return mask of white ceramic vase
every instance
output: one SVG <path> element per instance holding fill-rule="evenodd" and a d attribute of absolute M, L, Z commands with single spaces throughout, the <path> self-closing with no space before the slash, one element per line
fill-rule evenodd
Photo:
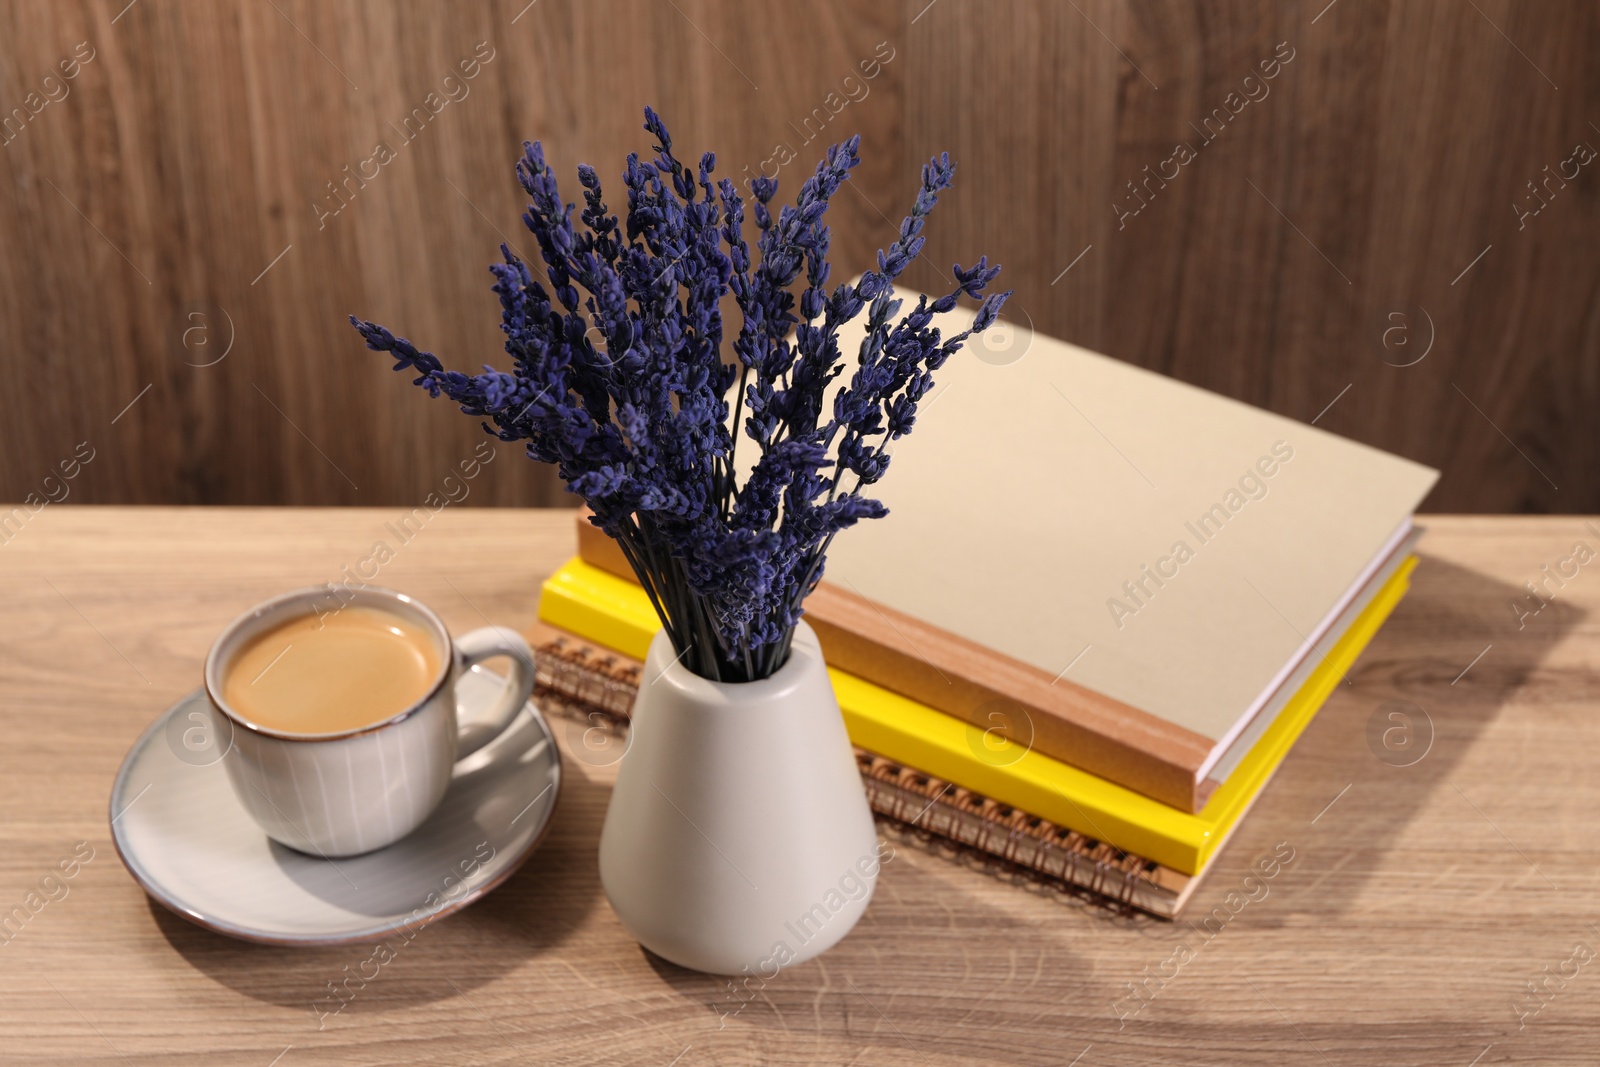
<path fill-rule="evenodd" d="M 714 683 L 678 664 L 665 633 L 657 634 L 646 659 L 628 740 L 598 848 L 601 880 L 612 906 L 628 931 L 647 949 L 676 964 L 708 973 L 775 975 L 780 967 L 810 959 L 839 941 L 855 925 L 869 903 L 881 859 L 876 831 L 815 634 L 803 621 L 795 635 L 789 660 L 773 677 L 752 683 Z"/>

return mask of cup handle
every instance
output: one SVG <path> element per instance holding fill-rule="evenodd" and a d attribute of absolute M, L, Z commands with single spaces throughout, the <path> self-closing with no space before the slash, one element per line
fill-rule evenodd
<path fill-rule="evenodd" d="M 506 627 L 488 626 L 471 631 L 455 641 L 454 647 L 460 671 L 465 671 L 474 664 L 491 657 L 503 655 L 511 658 L 511 674 L 491 713 L 459 727 L 457 750 L 458 760 L 482 748 L 506 730 L 531 696 L 535 682 L 535 659 L 530 646 L 518 633 Z"/>

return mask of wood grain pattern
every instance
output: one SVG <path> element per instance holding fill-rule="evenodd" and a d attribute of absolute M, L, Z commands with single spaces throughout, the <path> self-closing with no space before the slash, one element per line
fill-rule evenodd
<path fill-rule="evenodd" d="M 0 265 L 0 359 L 14 385 L 0 399 L 0 498 L 23 499 L 85 438 L 100 446 L 98 464 L 70 487 L 74 502 L 375 504 L 419 502 L 484 438 L 449 402 L 429 403 L 348 327 L 351 312 L 383 322 L 468 369 L 504 355 L 488 265 L 503 240 L 537 262 L 537 249 L 518 221 L 526 200 L 511 171 L 523 141 L 542 137 L 569 197 L 577 195 L 576 164 L 594 160 L 619 206 L 624 154 L 651 148 L 640 109 L 654 101 L 689 158 L 715 145 L 721 173 L 736 177 L 770 157 L 777 137 L 801 149 L 809 117 L 854 74 L 857 100 L 841 116 L 873 146 L 856 174 L 871 189 L 898 171 L 898 57 L 863 82 L 859 66 L 902 37 L 900 13 L 772 6 L 757 18 L 733 18 L 727 5 L 688 0 L 673 4 L 586 3 L 231 0 L 207 5 L 125 0 L 25 1 L 0 8 L 0 110 L 20 104 L 80 41 L 95 49 L 61 102 L 49 104 L 0 150 L 0 229 L 7 251 Z M 471 487 L 471 503 L 569 502 L 549 470 L 516 460 Z M 860 270 L 893 231 L 862 199 L 845 198 L 838 208 L 840 271 Z M 470 80 L 457 70 L 483 43 L 493 52 Z M 807 42 L 776 62 L 769 41 Z M 810 163 L 793 162 L 779 171 L 790 187 Z"/>
<path fill-rule="evenodd" d="M 889 239 L 930 153 L 949 148 L 962 166 L 908 282 L 929 289 L 983 252 L 1005 264 L 1015 321 L 1442 468 L 1433 509 L 1575 512 L 1600 508 L 1593 411 L 1600 400 L 1600 261 L 1595 167 L 1550 180 L 1580 141 L 1600 148 L 1600 69 L 1589 61 L 1600 27 L 1594 4 L 1356 0 L 1336 3 L 974 2 L 744 6 L 732 0 L 526 1 L 254 0 L 14 0 L 0 8 L 0 119 L 60 91 L 0 146 L 0 368 L 0 497 L 23 499 L 85 438 L 101 447 L 99 464 L 69 488 L 78 502 L 396 504 L 421 500 L 480 439 L 448 403 L 427 404 L 352 337 L 345 315 L 375 317 L 469 368 L 501 351 L 485 267 L 503 239 L 529 252 L 510 164 L 522 139 L 543 137 L 568 192 L 579 160 L 616 174 L 627 150 L 647 150 L 638 108 L 654 100 L 685 147 L 716 146 L 722 172 L 742 177 L 770 160 L 791 193 L 826 138 L 861 132 L 866 160 L 835 211 L 837 274 L 860 270 Z M 547 470 L 513 462 L 472 488 L 472 503 L 567 502 Z M 405 123 L 481 41 L 495 54 L 434 118 Z M 1283 43 L 1294 55 L 1269 82 L 1244 83 Z M 353 178 L 381 140 L 395 155 L 369 180 Z M 95 53 L 63 84 L 57 65 L 84 41 Z M 1196 158 L 1159 179 L 1178 142 L 1193 144 Z M 868 81 L 859 66 L 887 54 Z"/>
<path fill-rule="evenodd" d="M 1402 2 L 1164 4 L 1095 2 L 1009 6 L 1010 17 L 982 18 L 973 5 L 941 3 L 908 28 L 907 157 L 923 156 L 936 140 L 961 159 L 969 202 L 931 230 L 923 260 L 942 266 L 980 241 L 1018 289 L 1010 312 L 1050 334 L 1441 468 L 1431 510 L 1592 511 L 1599 492 L 1590 420 L 1600 382 L 1589 370 L 1599 351 L 1600 265 L 1583 250 L 1600 236 L 1600 180 L 1583 168 L 1536 199 L 1530 189 L 1583 141 L 1599 150 L 1600 71 L 1583 56 L 1600 32 L 1600 14 L 1592 5 Z M 1269 81 L 1260 74 L 1282 43 L 1294 54 Z M 1539 215 L 1520 220 L 1512 205 L 1544 203 Z M 937 284 L 932 268 L 919 263 L 916 285 Z M 1163 169 L 1183 143 L 1196 158 Z"/>
<path fill-rule="evenodd" d="M 557 723 L 570 778 L 547 843 L 524 869 L 487 899 L 419 935 L 319 1032 L 312 1004 L 369 955 L 359 950 L 297 951 L 239 944 L 195 928 L 148 902 L 111 853 L 106 792 L 127 746 L 165 705 L 195 685 L 208 641 L 242 607 L 290 586 L 334 580 L 384 541 L 396 550 L 378 580 L 421 596 L 457 631 L 492 621 L 527 627 L 539 582 L 575 549 L 568 513 L 445 509 L 402 546 L 391 530 L 397 510 L 87 509 L 48 507 L 0 552 L 0 731 L 0 912 L 20 903 L 80 840 L 95 856 L 0 949 L 0 1055 L 7 1064 L 197 1064 L 251 1067 L 362 1063 L 510 1063 L 1019 1064 L 1140 1065 L 1335 1064 L 1591 1063 L 1600 1010 L 1593 964 L 1569 965 L 1576 945 L 1597 946 L 1593 904 L 1600 864 L 1600 784 L 1592 770 L 1600 582 L 1592 561 L 1559 586 L 1549 580 L 1579 540 L 1600 547 L 1600 534 L 1572 519 L 1434 519 L 1412 591 L 1288 758 L 1179 924 L 1110 918 L 898 845 L 863 924 L 828 955 L 747 991 L 649 959 L 625 936 L 598 887 L 595 848 L 613 769 L 582 742 L 583 723 Z M 1398 701 L 1430 743 L 1412 766 L 1386 764 L 1368 743 Z M 1519 622 L 1512 600 L 1526 581 L 1544 579 L 1555 598 Z M 1294 855 L 1273 878 L 1247 877 L 1282 844 Z"/>

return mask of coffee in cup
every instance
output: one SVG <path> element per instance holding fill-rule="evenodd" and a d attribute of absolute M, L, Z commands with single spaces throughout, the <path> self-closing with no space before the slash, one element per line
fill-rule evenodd
<path fill-rule="evenodd" d="M 380 607 L 352 606 L 341 611 L 292 617 L 256 634 L 237 651 L 225 670 L 222 696 L 230 708 L 266 729 L 295 734 L 337 733 L 369 726 L 399 714 L 425 697 L 440 672 L 441 661 L 430 634 L 409 619 Z"/>

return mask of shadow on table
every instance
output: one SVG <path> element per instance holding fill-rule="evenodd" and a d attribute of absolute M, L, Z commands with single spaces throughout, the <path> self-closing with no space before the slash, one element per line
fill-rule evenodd
<path fill-rule="evenodd" d="M 1090 1016 L 1108 1003 L 1106 974 L 1089 962 L 1080 939 L 1142 961 L 1151 944 L 1169 937 L 1172 924 L 1087 892 L 1058 886 L 968 849 L 952 851 L 947 842 L 899 824 L 879 820 L 878 837 L 889 849 L 870 905 L 855 929 L 822 955 L 774 974 L 710 975 L 683 968 L 639 946 L 636 950 L 661 981 L 704 1012 L 708 1030 L 700 1044 L 714 1057 L 719 1042 L 743 1058 L 760 1062 L 807 1058 L 812 1062 L 875 1062 L 868 1052 L 898 1058 L 933 1050 L 982 1062 L 1035 1062 L 1030 1056 L 994 1058 L 995 1003 L 1028 1017 L 1034 1026 L 1025 1044 L 1050 1044 L 1082 1024 L 1059 1009 L 1063 1003 L 1087 1004 Z"/>
<path fill-rule="evenodd" d="M 609 796 L 609 787 L 588 777 L 569 758 L 562 793 L 544 843 L 504 884 L 461 911 L 438 919 L 409 937 L 398 933 L 383 941 L 316 948 L 270 946 L 238 941 L 194 925 L 151 900 L 148 904 L 159 929 L 172 947 L 197 970 L 233 990 L 263 1002 L 307 1010 L 308 1027 L 333 1026 L 336 1015 L 397 1010 L 449 998 L 482 985 L 563 944 L 599 902 L 596 850 L 599 828 Z"/>
<path fill-rule="evenodd" d="M 880 824 L 880 838 L 896 849 L 881 872 L 872 903 L 855 929 L 817 958 L 772 975 L 712 976 L 682 968 L 641 948 L 635 949 L 663 984 L 704 1014 L 695 1053 L 716 1062 L 724 1051 L 732 1062 L 799 1062 L 830 1063 L 918 1062 L 1065 1063 L 1072 1057 L 1059 1055 L 1092 1016 L 1095 1026 L 1109 1026 L 1110 978 L 1084 953 L 1086 943 L 1144 963 L 1172 926 L 1150 916 L 1122 912 L 1033 884 L 1011 883 L 994 870 L 973 869 Z"/>
<path fill-rule="evenodd" d="M 1271 851 L 1276 840 L 1302 846 L 1313 862 L 1286 889 L 1280 919 L 1295 911 L 1335 917 L 1358 907 L 1359 892 L 1436 793 L 1491 819 L 1495 806 L 1492 792 L 1459 779 L 1460 764 L 1488 727 L 1536 672 L 1554 647 L 1587 617 L 1584 611 L 1561 599 L 1540 602 L 1521 589 L 1423 553 L 1410 591 L 1364 653 L 1297 744 L 1237 834 L 1217 858 L 1184 917 L 1197 922 L 1235 888 L 1260 853 Z M 1318 795 L 1308 807 L 1302 800 L 1314 779 L 1326 786 L 1327 807 Z M 1445 852 L 1451 847 L 1443 841 L 1429 850 Z M 1509 861 L 1522 863 L 1508 845 Z"/>

